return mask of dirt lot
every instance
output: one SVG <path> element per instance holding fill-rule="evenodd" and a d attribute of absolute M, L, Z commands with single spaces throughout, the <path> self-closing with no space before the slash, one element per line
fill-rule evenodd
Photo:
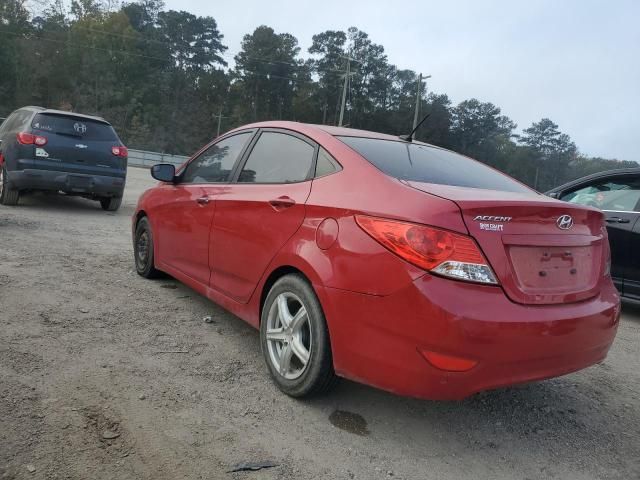
<path fill-rule="evenodd" d="M 545 382 L 481 394 L 462 402 L 428 402 L 401 398 L 346 381 L 331 395 L 307 402 L 293 400 L 279 393 L 269 380 L 259 351 L 258 332 L 174 280 L 146 281 L 133 272 L 130 219 L 138 195 L 152 183 L 146 170 L 131 168 L 124 206 L 116 215 L 103 212 L 96 203 L 81 199 L 40 195 L 25 198 L 19 208 L 0 207 L 0 478 L 143 479 L 272 479 L 277 478 L 530 479 L 640 479 L 640 311 L 626 306 L 617 340 L 606 362 L 582 372 Z M 279 465 L 259 472 L 227 473 L 237 462 L 267 460 Z M 213 316 L 213 323 L 202 322 L 205 315 Z"/>

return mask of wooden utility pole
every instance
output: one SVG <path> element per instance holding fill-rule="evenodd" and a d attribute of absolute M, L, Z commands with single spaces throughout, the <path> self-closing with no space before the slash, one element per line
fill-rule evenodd
<path fill-rule="evenodd" d="M 217 117 L 217 131 L 216 138 L 220 135 L 221 125 L 221 119 L 224 118 L 229 118 L 225 116 L 222 116 L 222 109 L 220 109 L 218 114 L 214 114 L 213 116 L 214 118 Z"/>
<path fill-rule="evenodd" d="M 420 107 L 422 96 L 421 97 L 422 84 L 423 80 L 425 81 L 431 77 L 431 74 L 423 78 L 422 74 L 420 72 L 418 79 L 416 91 L 416 100 L 414 116 L 413 125 L 413 129 L 415 129 L 417 125 L 418 121 Z M 425 95 L 426 93 L 426 84 L 425 86 Z"/>
<path fill-rule="evenodd" d="M 415 130 L 418 120 L 419 111 L 420 107 L 420 96 L 422 84 L 422 75 L 420 72 L 418 79 L 416 91 L 416 96 L 415 109 L 412 129 Z"/>
<path fill-rule="evenodd" d="M 347 63 L 342 95 L 340 114 L 339 119 L 338 126 L 342 126 L 344 118 L 344 109 L 345 111 L 347 93 L 351 75 L 355 74 L 350 71 L 351 60 L 352 61 L 356 60 L 351 57 L 351 51 L 347 57 L 346 56 Z"/>

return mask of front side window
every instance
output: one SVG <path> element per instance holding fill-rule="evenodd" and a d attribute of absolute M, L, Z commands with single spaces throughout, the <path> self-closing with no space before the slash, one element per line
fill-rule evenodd
<path fill-rule="evenodd" d="M 602 210 L 623 211 L 635 211 L 637 205 L 640 200 L 640 179 L 636 178 L 632 179 L 620 179 L 604 181 L 586 186 L 563 195 L 560 199 L 572 203 L 596 207 Z"/>
<path fill-rule="evenodd" d="M 303 181 L 308 178 L 313 163 L 314 147 L 299 138 L 284 133 L 270 132 L 263 132 L 254 147 L 238 179 L 238 183 L 290 183 Z"/>
<path fill-rule="evenodd" d="M 183 174 L 181 183 L 224 183 L 229 181 L 233 168 L 238 157 L 252 134 L 252 132 L 244 132 L 224 139 L 217 143 L 212 145 L 195 159 L 187 165 Z"/>
<path fill-rule="evenodd" d="M 454 152 L 423 144 L 381 139 L 358 137 L 347 137 L 341 136 L 337 138 L 346 144 L 383 172 L 392 177 L 404 180 L 444 185 L 524 193 L 532 193 L 530 189 L 510 177 L 495 170 L 477 161 Z"/>

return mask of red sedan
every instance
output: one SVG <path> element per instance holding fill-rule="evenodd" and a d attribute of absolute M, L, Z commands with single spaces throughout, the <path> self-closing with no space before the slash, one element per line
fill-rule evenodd
<path fill-rule="evenodd" d="M 603 361 L 615 337 L 621 302 L 610 278 L 610 254 L 602 213 L 594 209 L 568 204 L 543 196 L 505 175 L 470 158 L 431 145 L 367 131 L 285 122 L 267 122 L 240 127 L 211 142 L 176 172 L 172 165 L 155 165 L 151 173 L 160 183 L 143 194 L 132 221 L 137 273 L 148 278 L 165 271 L 259 329 L 262 349 L 271 376 L 281 390 L 292 396 L 305 396 L 329 389 L 340 376 L 401 394 L 431 399 L 459 399 L 482 390 L 562 375 Z"/>

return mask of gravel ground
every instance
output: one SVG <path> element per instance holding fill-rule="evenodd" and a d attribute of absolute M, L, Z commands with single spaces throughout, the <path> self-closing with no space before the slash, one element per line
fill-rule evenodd
<path fill-rule="evenodd" d="M 640 479 L 640 310 L 625 306 L 618 337 L 607 361 L 584 371 L 549 381 L 479 394 L 462 402 L 430 402 L 401 398 L 346 381 L 332 394 L 312 401 L 297 401 L 284 396 L 270 383 L 261 357 L 257 331 L 171 278 L 157 281 L 146 281 L 134 274 L 129 222 L 138 195 L 153 183 L 146 170 L 131 168 L 123 208 L 115 214 L 103 212 L 94 201 L 37 194 L 24 199 L 19 207 L 0 207 L 0 478 L 69 479 L 287 479 L 291 478 L 506 479 Z M 271 461 L 278 466 L 254 472 L 229 473 L 234 464 L 245 461 Z M 213 323 L 202 322 L 210 314 Z"/>

